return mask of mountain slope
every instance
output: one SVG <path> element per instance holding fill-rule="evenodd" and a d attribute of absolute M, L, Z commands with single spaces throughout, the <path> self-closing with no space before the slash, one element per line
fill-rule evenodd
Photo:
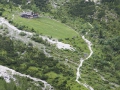
<path fill-rule="evenodd" d="M 80 36 L 84 36 L 89 39 L 92 43 L 92 49 L 94 53 L 92 55 L 89 59 L 84 61 L 84 63 L 83 64 L 83 60 L 89 56 L 89 53 L 88 48 L 84 41 L 77 37 L 61 39 L 63 40 L 63 42 L 71 44 L 75 49 L 76 47 L 75 51 L 65 50 L 58 49 L 51 45 L 43 43 L 41 44 L 48 50 L 41 49 L 39 53 L 39 50 L 32 47 L 30 43 L 27 47 L 27 45 L 24 45 L 17 42 L 13 44 L 7 39 L 9 42 L 4 42 L 4 39 L 0 41 L 6 44 L 7 43 L 13 47 L 8 49 L 8 45 L 1 44 L 1 48 L 3 47 L 3 49 L 1 49 L 1 62 L 2 65 L 6 65 L 18 71 L 26 73 L 45 80 L 48 82 L 58 90 L 80 90 L 78 89 L 84 90 L 88 89 L 93 90 L 91 89 L 98 90 L 119 90 L 120 88 L 120 70 L 119 72 L 120 64 L 120 30 L 119 32 L 120 26 L 119 27 L 120 22 L 119 7 L 120 3 L 119 0 L 102 0 L 98 3 L 99 2 L 95 3 L 93 1 L 77 0 L 67 0 L 69 1 L 63 0 L 60 2 L 56 0 L 50 0 L 49 2 L 42 0 L 40 2 L 44 2 L 44 6 L 40 5 L 40 3 L 37 4 L 38 0 L 34 0 L 36 1 L 30 1 L 32 2 L 27 5 L 23 4 L 23 2 L 20 2 L 20 3 L 24 9 L 41 10 L 40 12 L 49 17 L 51 17 L 71 27 L 77 32 L 78 32 Z M 5 13 L 15 9 L 15 6 L 12 6 L 12 10 L 7 8 L 5 12 L 4 9 L 0 9 L 1 13 L 5 17 L 7 18 Z M 53 57 L 47 57 L 42 53 L 40 52 L 47 52 L 51 56 Z M 12 57 L 17 53 L 17 49 L 20 53 L 17 57 Z M 75 81 L 76 77 L 76 74 L 81 77 Z M 7 5 L 3 7 L 11 7 L 10 4 L 5 4 Z M 57 7 L 53 7 L 52 2 L 53 3 L 58 6 Z M 76 81 L 83 83 L 84 84 L 78 84 Z M 38 42 L 38 46 L 42 47 Z M 14 52 L 10 55 L 9 52 L 13 52 L 12 51 Z M 18 62 L 18 66 L 14 65 Z M 34 40 L 39 41 L 34 38 L 33 37 Z M 39 5 L 41 6 L 37 7 L 35 7 Z M 80 58 L 84 58 L 82 59 L 80 61 Z M 18 6 L 18 3 L 15 4 Z M 2 34 L 6 35 L 6 33 Z M 30 72 L 34 72 L 34 74 L 32 73 Z M 38 37 L 38 35 L 35 36 Z M 89 87 L 91 86 L 92 88 Z"/>

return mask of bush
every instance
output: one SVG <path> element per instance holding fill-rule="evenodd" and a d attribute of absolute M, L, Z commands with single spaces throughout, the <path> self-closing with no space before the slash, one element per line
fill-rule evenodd
<path fill-rule="evenodd" d="M 37 32 L 32 28 L 31 31 L 33 32 Z"/>
<path fill-rule="evenodd" d="M 3 26 L 1 24 L 0 29 L 3 29 Z"/>
<path fill-rule="evenodd" d="M 64 23 L 66 23 L 66 18 L 63 18 L 61 22 Z"/>
<path fill-rule="evenodd" d="M 23 36 L 25 36 L 27 34 L 23 32 L 19 32 L 21 33 L 18 35 Z"/>
<path fill-rule="evenodd" d="M 65 40 L 69 40 L 69 38 L 65 38 Z"/>
<path fill-rule="evenodd" d="M 42 40 L 43 39 L 37 36 L 32 36 L 34 37 L 30 38 L 36 42 L 40 43 L 44 43 L 44 41 Z"/>
<path fill-rule="evenodd" d="M 24 25 L 18 25 L 18 29 L 23 30 L 27 27 Z"/>
<path fill-rule="evenodd" d="M 62 39 L 58 39 L 58 41 L 64 41 Z"/>
<path fill-rule="evenodd" d="M 32 46 L 34 45 L 30 42 L 29 41 L 28 46 Z"/>
<path fill-rule="evenodd" d="M 0 8 L 0 11 L 5 11 L 5 9 L 4 8 Z"/>
<path fill-rule="evenodd" d="M 12 23 L 14 22 L 10 20 L 9 19 L 9 23 L 13 24 Z"/>
<path fill-rule="evenodd" d="M 7 19 L 7 17 L 4 18 Z"/>
<path fill-rule="evenodd" d="M 2 12 L 0 12 L 0 16 L 2 16 Z"/>

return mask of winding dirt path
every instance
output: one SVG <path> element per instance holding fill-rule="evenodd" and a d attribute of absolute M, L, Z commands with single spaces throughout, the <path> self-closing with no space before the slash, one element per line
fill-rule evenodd
<path fill-rule="evenodd" d="M 76 82 L 77 82 L 85 87 L 90 90 L 95 90 L 93 88 L 85 83 L 81 83 L 79 80 L 80 77 L 81 79 L 81 74 L 80 69 L 82 66 L 84 61 L 88 59 L 92 56 L 93 52 L 92 49 L 91 45 L 92 47 L 92 43 L 83 36 L 82 37 L 82 38 L 87 44 L 90 51 L 90 53 L 88 57 L 84 59 L 82 58 L 80 59 L 80 63 L 77 69 L 76 76 Z"/>

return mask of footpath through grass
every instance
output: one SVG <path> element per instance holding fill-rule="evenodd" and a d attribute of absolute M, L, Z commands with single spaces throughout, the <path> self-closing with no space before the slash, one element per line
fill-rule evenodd
<path fill-rule="evenodd" d="M 62 24 L 62 23 L 52 19 L 44 17 L 42 17 L 35 19 L 29 19 L 23 18 L 19 16 L 15 16 L 14 21 L 15 22 L 19 24 L 20 25 L 24 25 L 30 27 L 28 28 L 32 28 L 39 34 L 44 34 L 42 35 L 52 36 L 54 38 L 62 39 L 67 38 L 71 38 L 75 36 L 78 36 L 78 33 L 76 32 L 71 28 L 64 24 Z"/>

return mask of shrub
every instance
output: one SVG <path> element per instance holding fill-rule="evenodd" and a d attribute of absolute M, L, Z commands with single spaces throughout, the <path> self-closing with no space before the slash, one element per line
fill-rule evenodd
<path fill-rule="evenodd" d="M 32 46 L 34 45 L 30 42 L 29 41 L 28 46 Z"/>
<path fill-rule="evenodd" d="M 14 22 L 10 20 L 9 19 L 9 23 L 13 24 L 12 23 Z"/>
<path fill-rule="evenodd" d="M 44 43 L 44 41 L 42 40 L 43 39 L 37 36 L 32 36 L 34 37 L 30 38 L 36 42 L 40 43 Z"/>
<path fill-rule="evenodd" d="M 2 12 L 0 12 L 0 16 L 2 16 Z"/>
<path fill-rule="evenodd" d="M 66 23 L 66 18 L 63 18 L 61 22 L 64 23 Z"/>
<path fill-rule="evenodd" d="M 58 39 L 58 41 L 64 41 L 62 39 Z"/>
<path fill-rule="evenodd" d="M 1 24 L 0 29 L 3 29 L 3 26 Z"/>
<path fill-rule="evenodd" d="M 32 28 L 31 31 L 34 32 L 36 31 Z"/>
<path fill-rule="evenodd" d="M 4 18 L 7 19 L 7 17 Z"/>
<path fill-rule="evenodd" d="M 0 8 L 0 11 L 5 11 L 5 9 L 4 8 Z"/>
<path fill-rule="evenodd" d="M 27 34 L 23 32 L 20 32 L 19 35 L 21 36 L 25 36 Z"/>
<path fill-rule="evenodd" d="M 65 38 L 65 40 L 69 40 L 69 38 Z"/>
<path fill-rule="evenodd" d="M 3 34 L 5 35 L 9 33 L 10 32 L 6 29 L 4 29 L 4 33 Z"/>

